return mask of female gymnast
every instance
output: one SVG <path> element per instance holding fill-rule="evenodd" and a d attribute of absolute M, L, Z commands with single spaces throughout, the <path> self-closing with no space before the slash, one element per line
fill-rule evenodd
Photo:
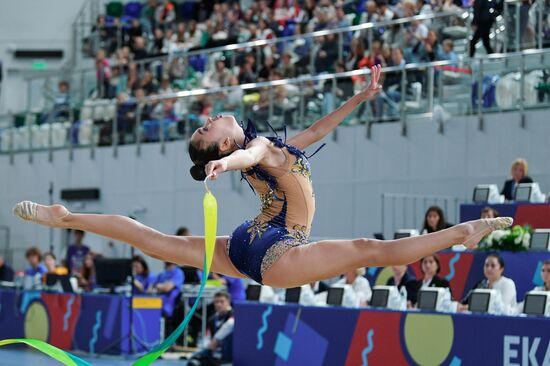
<path fill-rule="evenodd" d="M 280 288 L 294 287 L 332 277 L 357 268 L 408 264 L 442 249 L 461 243 L 470 248 L 475 247 L 480 239 L 494 230 L 511 226 L 512 218 L 482 219 L 459 224 L 451 228 L 425 235 L 395 240 L 382 241 L 364 238 L 349 240 L 330 240 L 308 243 L 315 206 L 310 167 L 303 150 L 323 138 L 336 127 L 360 104 L 377 94 L 382 87 L 378 84 L 381 68 L 373 66 L 371 82 L 366 89 L 354 96 L 340 107 L 301 132 L 285 141 L 277 137 L 258 137 L 252 122 L 244 130 L 232 116 L 210 117 L 204 125 L 196 130 L 189 141 L 189 154 L 194 164 L 190 173 L 196 180 L 215 179 L 224 171 L 239 170 L 260 198 L 262 209 L 257 217 L 240 225 L 231 236 L 218 236 L 211 271 L 233 277 L 248 277 L 259 283 Z M 133 245 L 148 255 L 165 261 L 202 268 L 205 251 L 203 237 L 183 237 L 166 235 L 125 216 L 70 213 L 63 205 L 44 206 L 25 200 L 14 207 L 14 213 L 21 218 L 52 227 L 69 228 L 91 232 Z"/>

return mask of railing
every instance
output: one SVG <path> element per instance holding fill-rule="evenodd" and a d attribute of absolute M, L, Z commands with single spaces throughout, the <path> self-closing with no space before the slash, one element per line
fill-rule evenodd
<path fill-rule="evenodd" d="M 88 147 L 93 158 L 97 145 L 112 146 L 115 157 L 121 144 L 135 144 L 137 155 L 141 153 L 141 144 L 148 142 L 159 142 L 163 153 L 167 141 L 185 139 L 205 118 L 203 111 L 209 108 L 209 115 L 232 114 L 240 120 L 270 121 L 275 128 L 280 129 L 285 125 L 301 130 L 336 108 L 367 82 L 370 70 L 364 70 L 247 84 L 241 86 L 206 89 L 199 88 L 119 103 L 115 100 L 101 100 L 84 104 L 78 113 L 77 124 L 69 114 L 60 116 L 59 110 L 52 109 L 48 118 L 37 118 L 45 122 L 37 126 L 35 117 L 28 114 L 16 124 L 13 118 L 10 127 L 0 131 L 0 153 L 13 155 L 19 152 L 27 152 L 32 163 L 32 153 L 37 150 L 48 150 L 51 160 L 55 149 L 68 149 L 72 152 L 76 148 Z M 363 103 L 342 124 L 365 124 L 365 137 L 370 138 L 373 122 L 392 120 L 401 122 L 403 136 L 407 134 L 407 126 L 411 119 L 418 117 L 432 117 L 439 126 L 439 131 L 444 134 L 447 115 L 478 115 L 480 130 L 484 127 L 483 118 L 486 113 L 516 110 L 522 113 L 522 126 L 525 126 L 524 112 L 528 109 L 550 107 L 548 76 L 550 72 L 550 50 L 530 50 L 517 53 L 491 55 L 485 58 L 471 59 L 459 64 L 451 60 L 384 68 L 381 73 L 398 81 L 370 102 Z M 351 77 L 359 79 L 352 83 Z"/>
<path fill-rule="evenodd" d="M 444 211 L 446 222 L 459 223 L 459 218 L 460 204 L 467 200 L 458 197 L 433 195 L 421 195 L 390 193 L 383 193 L 381 197 L 382 203 L 381 208 L 382 232 L 386 239 L 392 239 L 395 232 L 401 229 L 416 229 L 420 231 L 424 223 L 425 213 L 430 206 L 438 206 Z"/>

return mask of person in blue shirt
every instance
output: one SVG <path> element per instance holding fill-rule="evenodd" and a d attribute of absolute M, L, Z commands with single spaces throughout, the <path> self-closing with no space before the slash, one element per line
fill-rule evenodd
<path fill-rule="evenodd" d="M 212 274 L 212 278 L 218 280 L 227 287 L 227 291 L 231 296 L 231 300 L 245 300 L 246 298 L 245 287 L 243 279 L 222 275 L 216 274 Z"/>
<path fill-rule="evenodd" d="M 159 273 L 153 285 L 153 291 L 163 296 L 163 315 L 166 317 L 172 317 L 175 306 L 181 292 L 185 277 L 183 271 L 176 265 L 165 261 L 165 271 Z"/>
<path fill-rule="evenodd" d="M 32 247 L 27 250 L 25 256 L 30 265 L 25 271 L 25 276 L 34 276 L 38 274 L 42 275 L 47 273 L 47 269 L 44 265 L 40 263 L 42 259 L 40 250 L 36 247 Z"/>
<path fill-rule="evenodd" d="M 143 257 L 139 255 L 134 255 L 132 262 L 134 279 L 133 286 L 133 292 L 137 294 L 142 294 L 147 293 L 148 289 L 155 281 L 154 275 L 150 273 L 149 268 L 147 263 Z"/>

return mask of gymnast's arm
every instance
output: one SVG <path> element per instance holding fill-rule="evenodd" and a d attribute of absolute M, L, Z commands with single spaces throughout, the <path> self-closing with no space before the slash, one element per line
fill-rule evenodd
<path fill-rule="evenodd" d="M 381 90 L 381 86 L 378 83 L 380 75 L 380 65 L 371 68 L 371 82 L 367 88 L 354 96 L 341 106 L 326 116 L 317 121 L 305 130 L 299 133 L 288 140 L 288 144 L 296 147 L 301 150 L 303 150 L 312 144 L 322 139 L 342 122 L 358 105 L 377 94 Z"/>
<path fill-rule="evenodd" d="M 258 164 L 266 157 L 271 143 L 266 137 L 257 137 L 249 143 L 245 149 L 239 149 L 222 159 L 209 162 L 205 167 L 205 169 L 207 176 L 212 175 L 212 179 L 215 180 L 219 174 L 225 171 L 236 170 L 241 170 L 249 168 Z"/>

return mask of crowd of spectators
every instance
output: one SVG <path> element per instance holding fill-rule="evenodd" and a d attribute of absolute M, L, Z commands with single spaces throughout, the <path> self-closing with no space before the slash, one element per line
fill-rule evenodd
<path fill-rule="evenodd" d="M 211 88 L 296 77 L 300 75 L 347 71 L 370 67 L 374 65 L 395 66 L 406 63 L 439 60 L 458 60 L 458 55 L 453 50 L 453 40 L 440 34 L 441 26 L 451 24 L 464 24 L 461 17 L 443 18 L 443 23 L 438 21 L 416 21 L 399 26 L 376 27 L 370 36 L 366 31 L 344 33 L 341 53 L 337 35 L 330 35 L 311 38 L 300 38 L 293 41 L 264 46 L 259 49 L 249 48 L 228 52 L 206 55 L 180 56 L 185 52 L 248 41 L 267 40 L 321 30 L 339 28 L 359 23 L 392 20 L 422 14 L 459 9 L 462 5 L 461 0 L 440 0 L 431 2 L 407 0 L 399 1 L 378 0 L 342 1 L 320 0 L 193 2 L 172 3 L 168 1 L 149 0 L 133 9 L 132 15 L 100 15 L 89 39 L 95 51 L 97 81 L 97 96 L 101 98 L 117 98 L 124 106 L 119 108 L 119 120 L 135 119 L 136 107 L 141 98 L 199 87 Z M 281 86 L 274 89 L 273 96 L 266 90 L 238 91 L 196 97 L 185 103 L 175 99 L 141 106 L 141 120 L 165 120 L 176 122 L 184 118 L 191 120 L 224 112 L 241 115 L 240 105 L 244 103 L 251 118 L 266 118 L 270 97 L 273 97 L 275 113 L 281 115 L 287 122 L 298 109 L 298 103 L 291 98 L 299 92 L 297 87 Z M 388 74 L 383 82 L 385 91 L 376 103 L 371 103 L 372 115 L 381 117 L 386 103 L 390 112 L 394 112 L 393 104 L 402 98 L 396 87 L 401 79 L 400 73 Z M 331 108 L 333 100 L 337 103 L 365 86 L 365 77 L 358 77 L 339 81 L 338 95 L 325 95 L 324 109 Z M 323 104 L 319 94 L 332 94 L 322 84 L 316 85 L 311 84 L 304 87 L 306 103 L 313 100 Z M 120 132 L 132 133 L 133 123 L 121 123 L 119 127 Z M 418 74 L 406 83 L 422 82 L 425 76 Z"/>

